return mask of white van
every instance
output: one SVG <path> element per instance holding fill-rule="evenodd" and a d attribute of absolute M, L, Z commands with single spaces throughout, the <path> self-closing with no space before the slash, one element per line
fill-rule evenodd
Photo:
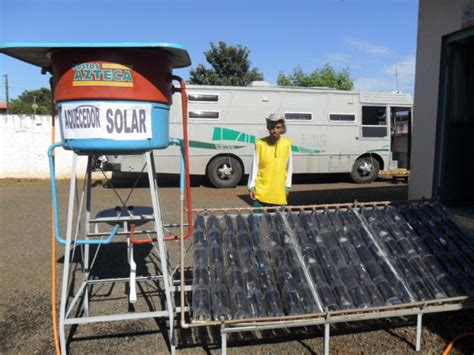
<path fill-rule="evenodd" d="M 190 173 L 198 175 L 206 175 L 215 187 L 234 187 L 250 169 L 255 140 L 268 135 L 265 120 L 271 113 L 277 112 L 285 114 L 287 129 L 286 137 L 292 139 L 293 173 L 350 173 L 353 180 L 359 183 L 373 182 L 381 169 L 407 168 L 410 144 L 412 100 L 410 95 L 399 93 L 376 93 L 345 91 L 323 88 L 275 87 L 265 82 L 255 82 L 247 87 L 203 86 L 191 85 L 187 86 L 190 151 Z M 171 146 L 167 149 L 154 151 L 157 170 L 162 173 L 180 173 L 179 147 Z M 144 162 L 135 156 L 109 157 L 108 161 L 114 170 L 125 172 L 140 172 Z M 170 115 L 170 137 L 182 139 L 182 119 L 180 94 L 174 94 Z"/>

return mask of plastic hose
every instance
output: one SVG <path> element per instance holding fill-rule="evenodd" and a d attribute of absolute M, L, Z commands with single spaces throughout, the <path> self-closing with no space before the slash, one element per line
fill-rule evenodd
<path fill-rule="evenodd" d="M 186 186 L 186 202 L 187 208 L 188 230 L 182 239 L 187 239 L 191 236 L 193 232 L 192 209 L 191 189 L 190 184 L 189 154 L 188 122 L 187 94 L 186 89 L 186 85 L 185 81 L 181 78 L 177 76 L 173 76 L 173 79 L 180 81 L 181 91 L 182 107 L 183 129 L 184 155 L 185 172 Z M 166 240 L 178 240 L 180 236 L 168 236 L 163 239 Z"/>
<path fill-rule="evenodd" d="M 55 167 L 53 158 L 55 149 L 61 146 L 61 143 L 53 143 L 48 150 L 48 155 L 50 170 L 50 177 L 53 206 L 54 220 L 55 240 L 62 244 L 66 244 L 67 241 L 63 238 L 60 232 L 59 223 L 59 211 L 57 199 L 57 192 L 55 174 Z M 95 240 L 83 239 L 73 241 L 77 245 L 100 245 L 107 244 L 111 243 L 113 239 L 117 233 L 121 223 L 116 223 L 113 229 L 109 235 L 106 239 Z"/>
<path fill-rule="evenodd" d="M 56 299 L 56 244 L 55 227 L 54 207 L 52 202 L 51 209 L 51 241 L 52 245 L 51 262 L 52 279 L 51 282 L 52 291 L 51 298 L 51 311 L 53 331 L 56 353 L 56 354 L 60 355 L 61 353 L 59 339 L 57 320 Z M 55 114 L 54 101 L 52 100 L 51 114 L 52 124 L 51 143 L 54 144 L 55 140 Z M 52 160 L 54 166 L 55 162 L 54 157 L 54 151 L 53 153 Z"/>
<path fill-rule="evenodd" d="M 474 336 L 474 333 L 466 333 L 455 337 L 447 346 L 444 350 L 442 354 L 443 355 L 448 355 L 452 349 L 455 343 L 456 342 L 460 339 L 469 336 Z"/>

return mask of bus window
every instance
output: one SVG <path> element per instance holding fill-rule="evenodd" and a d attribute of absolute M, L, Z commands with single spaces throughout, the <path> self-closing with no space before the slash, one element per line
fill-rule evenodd
<path fill-rule="evenodd" d="M 188 96 L 188 101 L 193 102 L 218 102 L 219 100 L 219 94 L 203 94 L 193 93 L 189 93 Z"/>
<path fill-rule="evenodd" d="M 386 107 L 382 106 L 362 106 L 362 137 L 369 138 L 381 138 L 387 136 L 387 120 Z"/>
<path fill-rule="evenodd" d="M 191 119 L 210 119 L 215 120 L 219 119 L 219 111 L 214 111 L 208 110 L 204 111 L 200 110 L 192 110 L 194 111 L 189 111 L 188 116 Z"/>
<path fill-rule="evenodd" d="M 312 113 L 300 113 L 290 112 L 286 112 L 284 113 L 286 121 L 287 120 L 308 120 L 306 121 L 312 120 Z"/>
<path fill-rule="evenodd" d="M 329 113 L 329 119 L 330 121 L 345 122 L 354 122 L 355 120 L 355 115 L 353 114 L 335 114 L 331 113 L 330 115 Z"/>

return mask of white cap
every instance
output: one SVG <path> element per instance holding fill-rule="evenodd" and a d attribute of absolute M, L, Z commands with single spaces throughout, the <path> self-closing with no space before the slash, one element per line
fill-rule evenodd
<path fill-rule="evenodd" d="M 285 116 L 283 114 L 277 113 L 271 113 L 268 118 L 266 118 L 267 121 L 276 122 L 280 121 L 285 120 Z"/>

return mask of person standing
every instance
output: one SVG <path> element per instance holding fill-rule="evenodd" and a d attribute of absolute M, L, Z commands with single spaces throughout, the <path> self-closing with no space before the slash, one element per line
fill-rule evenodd
<path fill-rule="evenodd" d="M 285 118 L 283 114 L 273 113 L 266 120 L 269 136 L 256 141 L 251 171 L 249 176 L 248 187 L 250 197 L 254 202 L 255 207 L 279 205 L 286 205 L 288 196 L 292 182 L 292 161 L 291 140 L 282 136 L 286 131 Z"/>

